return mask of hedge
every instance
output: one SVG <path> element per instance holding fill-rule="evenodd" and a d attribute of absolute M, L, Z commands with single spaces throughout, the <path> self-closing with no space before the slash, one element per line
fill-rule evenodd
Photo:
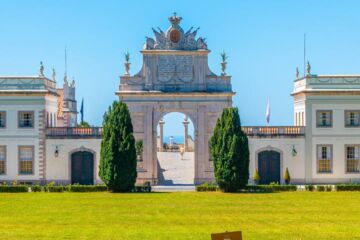
<path fill-rule="evenodd" d="M 64 192 L 65 188 L 64 186 L 55 186 L 51 185 L 49 186 L 45 186 L 44 189 L 45 192 Z"/>
<path fill-rule="evenodd" d="M 336 191 L 360 191 L 360 184 L 340 184 L 335 186 Z"/>
<path fill-rule="evenodd" d="M 68 191 L 71 192 L 101 192 L 108 191 L 108 188 L 104 185 L 69 185 L 67 188 Z"/>
<path fill-rule="evenodd" d="M 35 185 L 30 187 L 31 188 L 31 192 L 39 192 L 43 191 L 43 190 L 42 186 L 38 185 Z"/>
<path fill-rule="evenodd" d="M 315 186 L 313 185 L 305 185 L 305 190 L 308 191 L 314 191 L 315 190 Z"/>
<path fill-rule="evenodd" d="M 295 185 L 248 185 L 242 190 L 240 191 L 245 192 L 282 192 L 291 191 L 295 191 L 297 190 L 297 186 Z"/>
<path fill-rule="evenodd" d="M 24 192 L 28 192 L 28 187 L 25 185 L 17 185 L 13 186 L 9 185 L 0 185 L 0 192 L 15 193 Z"/>
<path fill-rule="evenodd" d="M 196 186 L 196 191 L 200 192 L 213 191 L 218 191 L 219 189 L 220 188 L 216 185 L 217 184 L 211 183 L 206 182 L 200 185 Z"/>
<path fill-rule="evenodd" d="M 140 193 L 147 192 L 151 192 L 151 186 L 149 185 L 143 185 L 139 186 L 135 186 L 134 190 L 133 191 L 133 192 Z"/>

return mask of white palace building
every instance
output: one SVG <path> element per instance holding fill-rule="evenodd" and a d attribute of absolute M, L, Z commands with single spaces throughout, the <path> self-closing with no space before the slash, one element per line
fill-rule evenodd
<path fill-rule="evenodd" d="M 223 109 L 232 106 L 232 96 L 236 93 L 232 91 L 231 78 L 226 72 L 226 62 L 222 62 L 222 73 L 218 76 L 208 68 L 208 56 L 210 52 L 204 39 L 196 36 L 197 32 L 191 29 L 185 32 L 180 25 L 181 18 L 175 15 L 169 18 L 170 26 L 166 31 L 152 29 L 156 37 L 147 39 L 142 51 L 143 59 L 142 69 L 135 75 L 129 74 L 129 64 L 125 64 L 126 72 L 120 79 L 119 88 L 116 93 L 120 100 L 128 104 L 133 122 L 135 139 L 143 141 L 144 149 L 138 161 L 138 183 L 149 181 L 153 184 L 157 184 L 159 178 L 157 152 L 157 127 L 166 113 L 179 112 L 184 114 L 194 123 L 194 184 L 214 180 L 213 169 L 208 143 L 213 131 L 216 121 Z M 242 127 L 249 137 L 250 159 L 250 176 L 258 169 L 262 183 L 278 182 L 283 183 L 284 172 L 287 167 L 293 184 L 324 184 L 350 182 L 360 182 L 360 75 L 316 75 L 311 73 L 309 68 L 306 76 L 295 79 L 292 94 L 294 101 L 294 126 L 265 127 L 259 126 Z M 55 74 L 50 78 L 44 76 L 44 68 L 41 64 L 38 76 L 0 76 L 0 182 L 44 183 L 53 181 L 63 184 L 73 183 L 94 184 L 101 182 L 98 173 L 102 129 L 98 127 L 83 128 L 77 127 L 77 104 L 75 96 L 75 82 L 69 83 L 65 75 L 62 89 L 57 87 Z"/>

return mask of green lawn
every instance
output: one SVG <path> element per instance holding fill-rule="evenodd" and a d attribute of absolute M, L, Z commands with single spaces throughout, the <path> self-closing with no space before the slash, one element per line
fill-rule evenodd
<path fill-rule="evenodd" d="M 244 240 L 251 239 L 314 239 L 318 240 L 329 239 L 360 239 L 360 192 L 293 192 L 291 193 L 252 194 L 194 193 L 162 193 L 138 194 L 84 193 L 36 193 L 0 194 L 0 239 L 107 239 L 182 239 L 210 239 L 210 233 L 237 230 L 242 230 Z"/>

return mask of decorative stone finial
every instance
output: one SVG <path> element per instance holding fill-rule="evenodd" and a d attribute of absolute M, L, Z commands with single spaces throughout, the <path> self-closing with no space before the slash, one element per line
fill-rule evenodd
<path fill-rule="evenodd" d="M 42 60 L 40 63 L 39 76 L 44 76 L 44 68 Z"/>
<path fill-rule="evenodd" d="M 54 67 L 52 70 L 52 79 L 55 83 L 56 81 L 56 73 Z"/>
<path fill-rule="evenodd" d="M 182 17 L 178 17 L 176 14 L 176 12 L 174 12 L 173 16 L 169 17 L 169 21 L 170 21 L 173 27 L 175 27 L 180 24 L 180 23 L 182 19 Z"/>
<path fill-rule="evenodd" d="M 299 76 L 299 68 L 297 66 L 296 71 L 296 77 L 298 80 Z"/>
<path fill-rule="evenodd" d="M 131 53 L 127 52 L 124 54 L 125 62 L 124 64 L 125 68 L 125 75 L 128 75 L 126 76 L 130 75 L 130 64 L 131 66 L 130 59 L 130 54 Z"/>
<path fill-rule="evenodd" d="M 307 75 L 311 75 L 311 66 L 308 60 L 307 65 Z"/>
<path fill-rule="evenodd" d="M 226 75 L 226 69 L 228 56 L 227 55 L 224 50 L 220 55 L 221 55 L 222 60 L 221 64 L 221 68 L 222 72 L 221 75 L 224 76 Z"/>

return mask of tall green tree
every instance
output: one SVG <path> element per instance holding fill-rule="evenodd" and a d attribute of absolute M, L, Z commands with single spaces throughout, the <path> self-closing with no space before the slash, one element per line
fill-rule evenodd
<path fill-rule="evenodd" d="M 242 130 L 238 110 L 237 108 L 228 108 L 223 110 L 222 116 L 217 121 L 213 136 L 210 140 L 210 148 L 213 162 L 216 181 L 222 191 L 227 192 L 234 192 L 246 186 L 249 176 L 249 154 L 248 139 L 246 135 Z"/>
<path fill-rule="evenodd" d="M 103 122 L 103 138 L 101 144 L 101 156 L 99 170 L 99 175 L 105 184 L 114 192 L 127 192 L 133 190 L 137 175 L 136 167 L 137 163 L 136 156 L 135 140 L 133 134 L 133 128 L 129 111 L 127 105 L 124 103 L 115 101 L 105 114 Z"/>

